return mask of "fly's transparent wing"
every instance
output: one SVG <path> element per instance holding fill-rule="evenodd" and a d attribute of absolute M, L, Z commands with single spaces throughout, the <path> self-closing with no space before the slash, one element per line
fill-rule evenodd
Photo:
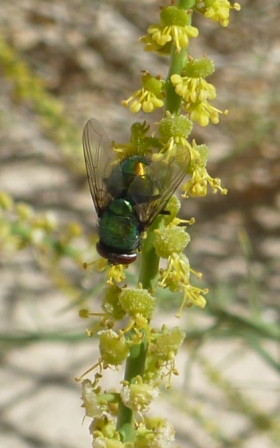
<path fill-rule="evenodd" d="M 152 186 L 152 192 L 148 201 L 141 200 L 135 205 L 135 209 L 145 230 L 151 224 L 158 214 L 162 211 L 173 194 L 183 179 L 187 172 L 191 158 L 189 149 L 180 145 L 179 147 L 175 147 L 172 153 L 168 152 L 158 158 L 153 159 L 145 169 L 147 180 L 148 178 Z"/>
<path fill-rule="evenodd" d="M 113 196 L 111 190 L 108 186 L 108 180 L 111 179 L 111 185 L 115 182 L 119 184 L 121 181 L 121 173 L 118 173 L 118 165 L 114 170 L 113 181 L 112 178 L 112 172 L 115 160 L 116 160 L 116 155 L 112 147 L 112 144 L 101 124 L 96 119 L 92 118 L 86 124 L 83 133 L 83 148 L 89 186 L 91 194 L 98 216 L 99 216 L 108 205 L 112 199 Z"/>

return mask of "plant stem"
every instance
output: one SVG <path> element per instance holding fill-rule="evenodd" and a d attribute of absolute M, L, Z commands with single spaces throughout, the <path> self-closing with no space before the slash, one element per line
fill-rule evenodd
<path fill-rule="evenodd" d="M 124 376 L 125 381 L 131 382 L 137 375 L 143 376 L 145 364 L 146 355 L 147 347 L 147 340 L 146 335 L 143 334 L 143 340 L 140 344 L 131 346 L 130 354 L 126 361 L 125 378 Z M 117 424 L 117 428 L 122 436 L 124 442 L 134 442 L 134 414 L 132 409 L 126 407 L 120 400 L 119 404 L 119 408 Z"/>
<path fill-rule="evenodd" d="M 187 55 L 188 47 L 182 47 L 179 53 L 174 45 L 172 47 L 169 71 L 167 76 L 165 90 L 166 95 L 165 104 L 165 112 L 167 111 L 173 114 L 179 114 L 180 112 L 181 102 L 182 98 L 176 94 L 175 89 L 171 81 L 171 77 L 173 74 L 177 74 L 181 75 Z M 180 8 L 185 9 L 191 8 L 195 2 L 192 0 L 178 0 L 176 5 Z"/>
<path fill-rule="evenodd" d="M 156 253 L 154 247 L 153 243 L 155 237 L 154 230 L 159 228 L 163 226 L 163 221 L 162 216 L 158 216 L 152 224 L 147 232 L 147 236 L 143 241 L 141 255 L 141 262 L 140 271 L 138 279 L 139 283 L 141 283 L 142 287 L 149 290 L 150 292 L 154 292 L 156 290 L 158 273 L 159 263 L 159 258 Z"/>
<path fill-rule="evenodd" d="M 173 45 L 171 52 L 171 62 L 168 75 L 166 80 L 165 91 L 166 93 L 165 110 L 173 114 L 179 114 L 180 110 L 181 102 L 181 97 L 175 93 L 175 89 L 171 81 L 171 76 L 174 74 L 181 74 L 185 60 L 186 54 L 186 49 L 182 47 L 180 53 L 176 53 L 176 49 Z"/>
<path fill-rule="evenodd" d="M 156 253 L 153 245 L 154 237 L 154 229 L 158 228 L 162 225 L 163 221 L 162 217 L 158 217 L 150 227 L 144 240 L 142 245 L 141 262 L 140 271 L 138 281 L 142 284 L 143 288 L 153 291 L 156 289 L 159 263 L 159 258 Z M 137 345 L 133 345 L 130 350 L 130 354 L 126 361 L 125 380 L 131 383 L 136 376 L 143 376 L 146 358 L 147 344 L 148 344 L 146 334 L 142 331 L 143 337 L 142 342 Z M 134 442 L 134 414 L 132 410 L 128 408 L 120 401 L 118 415 L 117 428 L 123 439 L 123 442 Z"/>
<path fill-rule="evenodd" d="M 153 243 L 155 237 L 154 230 L 163 226 L 164 222 L 162 216 L 158 216 L 148 230 L 146 238 L 143 240 L 141 258 L 141 263 L 138 281 L 143 287 L 151 292 L 156 290 L 159 265 L 159 258 L 155 251 Z M 166 91 L 165 112 L 168 111 L 172 114 L 179 114 L 181 105 L 181 97 L 177 95 L 170 79 L 173 74 L 181 74 L 187 54 L 187 47 L 181 49 L 178 54 L 174 45 L 171 52 L 170 67 L 166 82 Z M 131 346 L 130 354 L 126 361 L 125 380 L 130 383 L 138 376 L 143 376 L 145 366 L 147 347 L 148 343 L 146 335 L 143 331 L 143 338 L 141 344 Z M 134 411 L 126 407 L 120 399 L 119 406 L 117 428 L 122 437 L 122 442 L 134 442 L 135 435 L 134 426 Z M 193 6 L 194 0 L 178 0 L 176 5 L 180 8 L 187 9 Z"/>

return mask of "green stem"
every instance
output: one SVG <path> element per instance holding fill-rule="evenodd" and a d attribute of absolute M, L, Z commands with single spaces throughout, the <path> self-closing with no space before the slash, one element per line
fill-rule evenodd
<path fill-rule="evenodd" d="M 143 332 L 143 340 L 140 344 L 131 346 L 130 354 L 126 362 L 125 376 L 124 379 L 130 383 L 139 375 L 143 376 L 145 364 L 147 347 L 147 339 L 145 334 Z M 129 408 L 127 408 L 120 400 L 119 404 L 119 408 L 117 424 L 117 428 L 122 437 L 123 442 L 134 442 L 135 435 L 134 428 L 134 412 Z"/>
<path fill-rule="evenodd" d="M 171 81 L 171 75 L 176 74 L 181 75 L 187 55 L 188 47 L 184 47 L 178 52 L 173 44 L 171 52 L 170 66 L 166 81 L 165 90 L 166 95 L 165 104 L 165 112 L 167 111 L 173 114 L 179 114 L 180 112 L 182 97 L 176 94 L 175 89 Z M 176 5 L 180 8 L 184 9 L 188 9 L 192 7 L 195 1 L 191 0 L 178 0 Z"/>
<path fill-rule="evenodd" d="M 147 232 L 147 236 L 143 241 L 141 253 L 141 263 L 139 275 L 138 282 L 141 283 L 142 287 L 149 290 L 150 292 L 154 292 L 156 290 L 158 274 L 159 264 L 159 258 L 155 251 L 154 246 L 154 241 L 155 237 L 154 230 L 163 226 L 163 221 L 162 216 L 158 216 L 152 224 Z"/>
<path fill-rule="evenodd" d="M 142 284 L 143 288 L 153 291 L 156 289 L 159 263 L 159 258 L 156 253 L 154 248 L 153 243 L 155 237 L 154 233 L 154 229 L 160 227 L 163 221 L 162 217 L 158 217 L 154 222 L 147 232 L 147 236 L 143 241 L 141 255 L 141 263 L 138 281 Z M 130 354 L 126 362 L 125 377 L 124 379 L 130 383 L 138 376 L 143 376 L 146 358 L 147 347 L 148 343 L 145 332 L 142 331 L 143 337 L 141 344 L 131 346 Z M 118 415 L 117 428 L 122 437 L 123 442 L 133 442 L 135 433 L 134 430 L 134 414 L 132 410 L 128 408 L 120 401 Z"/>
<path fill-rule="evenodd" d="M 163 226 L 164 224 L 162 216 L 159 216 L 150 227 L 146 237 L 143 241 L 141 255 L 141 263 L 138 281 L 143 287 L 151 292 L 156 290 L 159 267 L 159 258 L 156 253 L 153 245 L 155 236 L 154 230 Z M 181 105 L 181 97 L 177 95 L 170 79 L 173 74 L 181 74 L 184 64 L 187 52 L 187 48 L 182 48 L 180 52 L 176 53 L 175 45 L 173 46 L 170 63 L 170 67 L 166 83 L 166 97 L 165 110 L 173 114 L 179 114 Z M 130 383 L 138 376 L 143 376 L 145 365 L 148 342 L 145 332 L 142 330 L 143 338 L 141 344 L 131 346 L 130 354 L 126 361 L 125 380 Z M 122 438 L 122 442 L 134 442 L 135 435 L 134 426 L 134 412 L 123 404 L 120 399 L 118 413 L 117 428 Z M 177 4 L 179 8 L 189 9 L 193 4 L 195 0 L 178 0 Z"/>
<path fill-rule="evenodd" d="M 171 76 L 174 74 L 181 74 L 185 60 L 186 54 L 186 48 L 181 48 L 181 51 L 178 53 L 176 53 L 176 49 L 173 45 L 171 52 L 171 62 L 168 75 L 166 80 L 165 91 L 166 93 L 165 110 L 173 114 L 179 114 L 180 110 L 181 102 L 182 98 L 176 94 L 175 89 L 171 81 Z"/>

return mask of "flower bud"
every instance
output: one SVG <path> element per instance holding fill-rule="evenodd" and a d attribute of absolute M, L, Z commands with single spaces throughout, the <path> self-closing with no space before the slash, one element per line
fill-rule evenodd
<path fill-rule="evenodd" d="M 105 364 L 112 365 L 121 365 L 127 357 L 129 353 L 129 344 L 125 337 L 122 335 L 117 334 L 117 333 L 110 329 L 111 330 L 106 330 L 99 332 L 99 348 L 102 359 Z"/>
<path fill-rule="evenodd" d="M 182 115 L 178 116 L 169 116 L 162 119 L 161 120 L 158 125 L 158 132 L 161 138 L 165 141 L 167 141 L 171 138 L 182 137 L 186 138 L 192 130 L 193 125 L 191 121 L 186 117 Z"/>
<path fill-rule="evenodd" d="M 178 328 L 180 327 L 175 327 L 168 331 L 164 326 L 162 333 L 158 335 L 154 344 L 152 345 L 151 350 L 153 355 L 163 360 L 168 360 L 178 353 L 178 350 L 182 343 L 185 337 L 185 333 Z"/>
<path fill-rule="evenodd" d="M 155 240 L 154 245 L 157 255 L 163 258 L 167 258 L 173 253 L 177 253 L 177 254 L 181 253 L 190 241 L 190 237 L 188 233 L 186 233 L 184 228 L 175 226 L 170 227 L 161 230 L 156 230 L 155 232 L 156 236 Z"/>
<path fill-rule="evenodd" d="M 134 317 L 139 314 L 148 319 L 151 319 L 156 303 L 156 298 L 149 293 L 147 289 L 133 289 L 127 288 L 122 290 L 119 298 L 121 305 L 126 312 L 129 316 Z"/>
<path fill-rule="evenodd" d="M 122 290 L 117 285 L 113 284 L 107 286 L 104 291 L 104 295 L 102 299 L 102 309 L 103 309 L 105 313 L 109 314 L 112 318 L 116 320 L 120 320 L 124 317 L 125 313 L 120 303 L 119 298 L 120 294 Z"/>

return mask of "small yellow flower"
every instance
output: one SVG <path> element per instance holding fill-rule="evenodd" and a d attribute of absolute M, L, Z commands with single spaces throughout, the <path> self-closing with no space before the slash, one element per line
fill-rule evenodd
<path fill-rule="evenodd" d="M 189 307 L 194 304 L 200 308 L 205 308 L 206 301 L 203 295 L 207 294 L 208 290 L 207 288 L 202 289 L 197 287 L 192 286 L 189 280 L 190 274 L 191 273 L 195 274 L 198 278 L 201 278 L 202 274 L 196 272 L 190 268 L 189 261 L 185 255 L 173 253 L 168 259 L 168 264 L 166 269 L 161 271 L 161 279 L 159 283 L 160 287 L 169 288 L 173 292 L 177 292 L 182 291 L 184 294 L 183 300 L 179 310 L 176 316 L 179 318 L 185 305 Z"/>
<path fill-rule="evenodd" d="M 122 106 L 127 107 L 130 102 L 134 100 L 130 106 L 130 111 L 134 113 L 139 112 L 142 108 L 145 113 L 151 113 L 156 109 L 164 106 L 163 97 L 163 91 L 164 81 L 161 80 L 160 77 L 155 78 L 151 76 L 148 72 L 145 72 L 141 79 L 142 84 L 142 88 L 134 92 L 133 95 L 126 100 L 122 101 Z"/>
<path fill-rule="evenodd" d="M 150 25 L 148 29 L 148 33 L 151 34 L 152 38 L 159 46 L 164 46 L 173 39 L 177 52 L 179 53 L 182 47 L 186 47 L 188 45 L 190 37 L 198 37 L 198 29 L 190 25 L 185 26 L 183 27 L 174 25 L 172 26 Z"/>
<path fill-rule="evenodd" d="M 151 36 L 152 40 L 156 42 L 156 44 L 163 47 L 172 41 L 176 48 L 176 52 L 179 53 L 182 47 L 186 47 L 188 45 L 190 37 L 198 37 L 198 29 L 190 25 L 190 17 L 186 11 L 174 5 L 167 7 L 163 8 L 160 15 L 160 24 L 154 24 L 150 25 L 147 31 Z M 151 45 L 149 39 L 144 37 L 142 40 L 146 39 L 146 43 Z"/>
<path fill-rule="evenodd" d="M 227 115 L 228 111 L 226 110 L 222 111 L 212 106 L 206 101 L 198 101 L 194 103 L 190 103 L 183 105 L 184 110 L 190 114 L 190 119 L 199 123 L 203 127 L 207 126 L 210 120 L 214 124 L 219 123 L 219 114 Z"/>
<path fill-rule="evenodd" d="M 113 284 L 113 280 L 117 283 L 123 282 L 125 280 L 124 265 L 110 265 L 107 271 L 107 275 L 108 281 L 107 279 L 107 284 L 111 285 Z"/>
<path fill-rule="evenodd" d="M 109 285 L 114 285 L 113 280 L 117 283 L 123 282 L 125 279 L 125 272 L 124 274 L 125 265 L 110 265 L 107 259 L 102 258 L 90 263 L 83 263 L 83 268 L 86 269 L 91 266 L 94 266 L 97 271 L 102 272 L 106 270 L 108 271 L 106 273 L 108 278 L 107 283 Z"/>
<path fill-rule="evenodd" d="M 186 103 L 194 103 L 198 101 L 202 102 L 208 100 L 213 100 L 216 96 L 216 90 L 214 86 L 206 81 L 202 76 L 197 78 L 193 77 L 182 77 L 176 74 L 171 76 L 171 81 L 175 88 L 176 93 L 180 96 L 182 96 Z"/>
<path fill-rule="evenodd" d="M 172 42 L 167 42 L 164 46 L 160 45 L 154 40 L 150 34 L 145 34 L 147 35 L 143 36 L 139 39 L 144 45 L 145 43 L 144 50 L 144 51 L 148 52 L 152 52 L 152 51 L 156 52 L 159 56 L 167 56 L 170 54 L 172 46 Z"/>
<path fill-rule="evenodd" d="M 186 183 L 182 185 L 183 195 L 181 196 L 185 197 L 192 196 L 192 197 L 197 196 L 204 197 L 207 193 L 208 183 L 212 189 L 213 193 L 217 193 L 218 190 L 220 190 L 221 194 L 225 195 L 227 194 L 227 190 L 221 187 L 221 180 L 217 178 L 213 179 L 208 173 L 206 168 L 198 166 L 193 172 L 192 178 Z"/>
<path fill-rule="evenodd" d="M 229 22 L 229 15 L 230 9 L 234 9 L 237 11 L 241 10 L 240 4 L 236 3 L 235 2 L 232 6 L 228 0 L 215 0 L 213 1 L 205 0 L 204 5 L 205 3 L 205 7 L 203 8 L 203 12 L 205 17 L 210 19 L 215 22 L 220 22 L 221 25 L 225 27 L 228 26 Z"/>

